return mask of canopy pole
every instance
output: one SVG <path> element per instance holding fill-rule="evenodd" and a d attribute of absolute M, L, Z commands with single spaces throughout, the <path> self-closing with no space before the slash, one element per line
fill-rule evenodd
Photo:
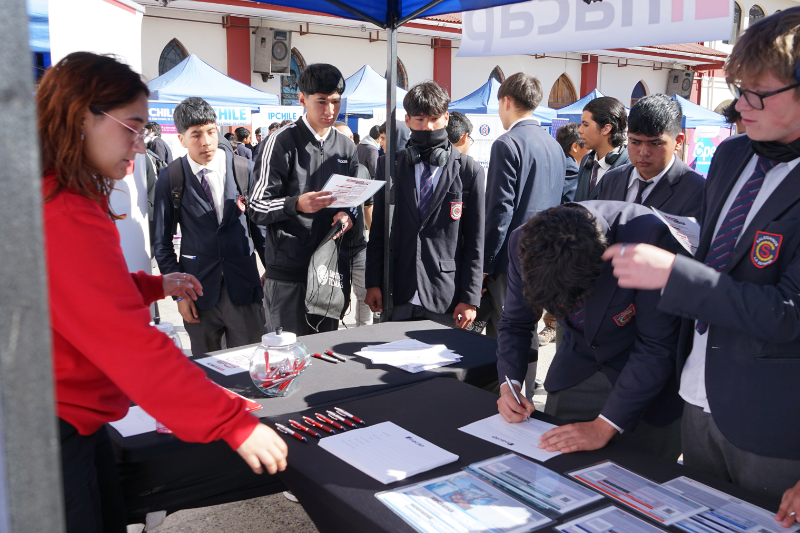
<path fill-rule="evenodd" d="M 384 240 L 386 244 L 384 256 L 384 281 L 382 290 L 383 310 L 381 318 L 382 322 L 391 320 L 393 309 L 394 236 L 392 225 L 395 203 L 394 186 L 396 153 L 395 149 L 396 123 L 397 50 L 397 29 L 395 25 L 390 23 L 387 27 L 387 71 L 386 75 L 387 87 L 385 162 L 385 173 L 386 183 L 384 187 L 385 202 L 384 225 Z"/>
<path fill-rule="evenodd" d="M 422 14 L 428 11 L 439 4 L 445 0 L 432 0 L 431 2 L 424 6 L 418 9 L 405 17 L 401 19 L 396 23 L 395 27 L 398 27 L 412 20 L 418 18 Z"/>

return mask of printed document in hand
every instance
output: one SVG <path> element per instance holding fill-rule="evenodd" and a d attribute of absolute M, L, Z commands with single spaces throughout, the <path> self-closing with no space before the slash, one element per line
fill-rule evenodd
<path fill-rule="evenodd" d="M 458 456 L 447 451 L 390 422 L 384 422 L 378 424 L 344 432 L 322 439 L 319 446 L 354 467 L 384 484 L 388 484 L 457 461 Z"/>
<path fill-rule="evenodd" d="M 693 217 L 685 217 L 668 214 L 653 207 L 651 207 L 655 214 L 668 226 L 669 230 L 677 241 L 693 256 L 697 249 L 699 242 L 700 230 L 700 226 Z"/>
<path fill-rule="evenodd" d="M 461 360 L 461 356 L 448 349 L 445 345 L 430 345 L 414 339 L 407 339 L 380 345 L 367 346 L 354 354 L 369 359 L 375 364 L 387 364 L 404 370 L 413 373 L 440 367 L 455 363 Z"/>
<path fill-rule="evenodd" d="M 675 525 L 680 528 L 691 533 L 766 533 L 796 532 L 800 528 L 800 524 L 794 524 L 788 528 L 783 528 L 780 523 L 774 520 L 774 513 L 746 502 L 686 477 L 680 477 L 661 485 L 700 504 L 707 506 L 709 510 L 695 515 L 690 518 L 679 521 Z"/>
<path fill-rule="evenodd" d="M 465 472 L 459 472 L 450 475 L 376 494 L 377 498 L 416 530 L 423 533 L 465 533 L 470 532 L 525 533 L 554 522 L 550 518 L 526 506 L 485 481 Z"/>
<path fill-rule="evenodd" d="M 648 523 L 616 507 L 610 506 L 583 516 L 555 527 L 557 531 L 564 533 L 615 533 L 619 532 L 630 533 L 656 533 L 666 531 Z"/>
<path fill-rule="evenodd" d="M 226 376 L 237 374 L 242 372 L 249 371 L 250 359 L 255 349 L 254 345 L 216 355 L 195 360 L 195 362 L 212 369 Z"/>
<path fill-rule="evenodd" d="M 546 461 L 561 454 L 561 452 L 549 452 L 543 449 L 539 449 L 539 439 L 543 434 L 557 426 L 536 419 L 530 418 L 526 421 L 518 423 L 507 423 L 500 414 L 497 414 L 458 429 L 459 430 L 497 445 L 542 462 Z"/>
<path fill-rule="evenodd" d="M 156 420 L 139 406 L 132 406 L 125 417 L 117 421 L 110 422 L 110 425 L 116 429 L 123 437 L 127 437 L 156 431 Z"/>
<path fill-rule="evenodd" d="M 705 506 L 669 490 L 610 461 L 607 461 L 590 467 L 569 473 L 573 477 L 617 501 L 629 506 L 661 524 L 669 525 L 707 510 Z"/>
<path fill-rule="evenodd" d="M 329 207 L 336 208 L 355 207 L 363 203 L 379 191 L 384 185 L 385 181 L 362 179 L 336 174 L 332 174 L 328 181 L 323 188 L 321 192 L 331 192 L 336 199 Z"/>

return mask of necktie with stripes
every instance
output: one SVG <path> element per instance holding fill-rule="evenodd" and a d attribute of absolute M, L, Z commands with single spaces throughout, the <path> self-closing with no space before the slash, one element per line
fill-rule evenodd
<path fill-rule="evenodd" d="M 424 218 L 433 190 L 433 182 L 431 169 L 429 164 L 423 163 L 423 170 L 420 179 L 419 207 L 420 213 L 420 219 Z"/>
<path fill-rule="evenodd" d="M 201 187 L 203 190 L 211 206 L 212 212 L 215 212 L 215 208 L 214 201 L 211 190 L 210 185 L 206 177 L 206 169 L 201 169 L 199 173 Z"/>
<path fill-rule="evenodd" d="M 639 181 L 638 186 L 638 192 L 635 198 L 633 203 L 638 204 L 642 204 L 643 200 L 643 194 L 649 185 L 651 185 L 651 181 L 637 180 Z"/>
<path fill-rule="evenodd" d="M 595 187 L 596 187 L 598 179 L 598 172 L 600 167 L 599 162 L 595 159 L 593 166 L 590 183 L 589 190 L 590 194 Z"/>

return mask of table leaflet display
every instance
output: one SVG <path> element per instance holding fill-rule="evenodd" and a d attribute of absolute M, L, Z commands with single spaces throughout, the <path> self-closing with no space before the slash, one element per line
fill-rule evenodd
<path fill-rule="evenodd" d="M 648 533 L 657 533 L 666 531 L 642 520 L 614 506 L 609 506 L 597 511 L 587 514 L 555 527 L 557 531 L 564 533 Z"/>

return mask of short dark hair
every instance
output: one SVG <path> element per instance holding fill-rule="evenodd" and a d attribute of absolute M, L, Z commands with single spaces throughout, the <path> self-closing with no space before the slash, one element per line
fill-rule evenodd
<path fill-rule="evenodd" d="M 294 121 L 290 119 L 286 119 L 282 121 L 281 121 L 279 125 L 279 128 L 281 128 L 285 126 L 294 122 Z"/>
<path fill-rule="evenodd" d="M 680 103 L 670 97 L 663 94 L 656 94 L 643 97 L 632 106 L 628 118 L 628 133 L 639 134 L 648 137 L 657 137 L 665 133 L 674 138 L 681 133 L 683 121 L 683 115 Z"/>
<path fill-rule="evenodd" d="M 191 127 L 212 124 L 216 124 L 217 117 L 215 111 L 208 102 L 198 97 L 191 97 L 184 100 L 177 105 L 173 113 L 173 120 L 178 132 L 182 134 Z"/>
<path fill-rule="evenodd" d="M 263 128 L 259 127 L 257 129 L 256 127 L 254 134 L 256 135 L 260 135 Z"/>
<path fill-rule="evenodd" d="M 234 133 L 228 132 L 229 133 L 225 133 L 223 136 L 226 140 L 231 141 L 235 140 L 235 136 Z"/>
<path fill-rule="evenodd" d="M 385 122 L 381 124 L 378 129 L 379 131 L 378 137 L 375 138 L 377 139 L 381 134 L 385 134 L 387 126 L 386 127 L 386 122 Z"/>
<path fill-rule="evenodd" d="M 355 132 L 353 132 L 353 141 L 356 145 L 360 144 L 361 138 L 359 133 Z"/>
<path fill-rule="evenodd" d="M 250 132 L 247 128 L 243 127 L 238 127 L 235 131 L 236 138 L 238 142 L 243 142 L 250 136 Z"/>
<path fill-rule="evenodd" d="M 449 114 L 449 122 L 446 128 L 450 142 L 454 144 L 458 142 L 464 134 L 469 134 L 474 130 L 471 121 L 462 113 L 454 111 Z"/>
<path fill-rule="evenodd" d="M 338 121 L 336 121 L 334 122 L 333 127 L 347 126 L 347 124 L 345 122 L 336 120 Z"/>
<path fill-rule="evenodd" d="M 405 96 L 403 100 L 403 106 L 408 116 L 421 116 L 425 115 L 435 117 L 441 116 L 447 112 L 450 101 L 450 98 L 445 90 L 434 81 L 426 81 L 412 87 Z"/>
<path fill-rule="evenodd" d="M 625 132 L 627 128 L 627 117 L 624 105 L 618 99 L 611 97 L 600 97 L 592 100 L 584 107 L 583 111 L 587 111 L 591 113 L 593 121 L 597 123 L 599 129 L 603 129 L 609 123 L 612 127 L 609 139 L 610 144 L 615 148 L 622 145 L 625 140 Z"/>
<path fill-rule="evenodd" d="M 735 109 L 738 99 L 734 99 L 730 104 L 723 108 L 722 113 L 725 118 L 726 123 L 733 125 L 739 120 L 741 119 L 741 114 Z"/>
<path fill-rule="evenodd" d="M 157 137 L 161 137 L 162 131 L 161 125 L 155 122 L 149 122 L 144 126 Z"/>
<path fill-rule="evenodd" d="M 378 126 L 377 125 L 373 125 L 370 129 L 369 131 L 369 135 L 373 140 L 377 140 L 380 136 L 380 130 Z M 384 130 L 385 132 L 385 128 L 384 126 Z"/>
<path fill-rule="evenodd" d="M 274 122 L 269 126 L 268 130 L 271 131 L 280 128 L 280 123 L 278 122 Z"/>
<path fill-rule="evenodd" d="M 328 95 L 336 93 L 340 95 L 345 91 L 345 81 L 339 69 L 333 65 L 321 63 L 316 63 L 306 67 L 300 75 L 297 80 L 300 92 L 306 95 L 321 94 Z"/>
<path fill-rule="evenodd" d="M 606 238 L 592 214 L 581 205 L 572 203 L 550 208 L 535 215 L 522 228 L 519 243 L 519 254 L 524 296 L 534 312 L 545 308 L 557 318 L 563 319 L 570 315 L 583 299 L 591 295 L 605 263 L 601 257 L 607 247 Z"/>
<path fill-rule="evenodd" d="M 498 100 L 508 96 L 514 103 L 516 107 L 525 112 L 530 112 L 536 109 L 542 101 L 543 95 L 543 90 L 540 81 L 536 77 L 528 75 L 522 72 L 518 72 L 508 77 L 501 85 L 498 91 Z"/>
<path fill-rule="evenodd" d="M 565 154 L 570 154 L 572 145 L 577 142 L 583 146 L 580 139 L 580 135 L 578 131 L 580 124 L 576 123 L 568 123 L 557 130 L 556 135 L 556 139 L 562 148 Z"/>

